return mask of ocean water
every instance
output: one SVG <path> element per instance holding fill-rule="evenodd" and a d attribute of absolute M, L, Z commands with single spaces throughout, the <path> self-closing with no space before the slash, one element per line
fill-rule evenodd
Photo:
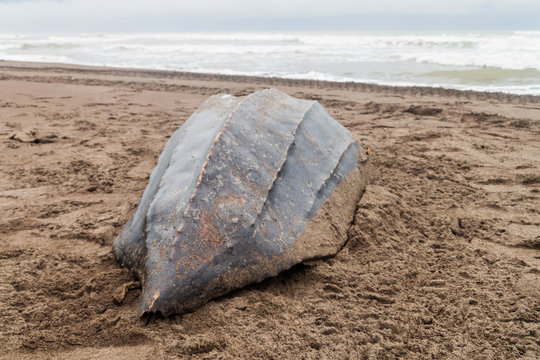
<path fill-rule="evenodd" d="M 11 60 L 52 62 L 212 73 L 360 82 L 404 86 L 414 85 L 540 95 L 540 31 L 517 31 L 513 32 L 381 33 L 316 33 L 312 32 L 248 33 L 92 34 L 0 34 L 0 59 Z"/>

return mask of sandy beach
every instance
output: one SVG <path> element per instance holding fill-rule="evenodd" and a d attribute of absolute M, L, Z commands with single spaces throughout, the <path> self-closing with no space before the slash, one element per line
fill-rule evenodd
<path fill-rule="evenodd" d="M 157 71 L 0 61 L 0 349 L 0 359 L 361 359 L 430 358 L 441 359 L 540 359 L 540 97 L 416 87 L 388 87 L 375 85 Z M 276 277 L 223 296 L 186 315 L 139 321 L 136 316 L 141 290 L 130 289 L 123 302 L 117 300 L 125 285 L 137 280 L 116 262 L 112 249 L 114 239 L 134 211 L 167 139 L 211 94 L 228 93 L 239 96 L 272 86 L 296 97 L 318 100 L 336 120 L 348 128 L 362 145 L 370 148 L 373 174 L 348 233 L 348 243 L 337 256 L 298 265 Z"/>

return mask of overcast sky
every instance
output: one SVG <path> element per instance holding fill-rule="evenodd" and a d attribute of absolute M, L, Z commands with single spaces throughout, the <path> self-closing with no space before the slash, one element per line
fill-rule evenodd
<path fill-rule="evenodd" d="M 0 0 L 0 32 L 28 32 L 45 31 L 49 32 L 106 31 L 146 32 L 153 31 L 212 31 L 216 30 L 235 31 L 262 30 L 503 30 L 540 29 L 540 0 L 340 0 L 194 0 L 190 1 L 156 0 L 145 1 L 139 0 Z"/>

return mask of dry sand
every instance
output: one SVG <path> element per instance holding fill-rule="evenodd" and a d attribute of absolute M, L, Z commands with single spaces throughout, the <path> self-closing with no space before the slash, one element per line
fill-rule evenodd
<path fill-rule="evenodd" d="M 396 88 L 368 85 L 97 68 L 48 64 L 0 62 L 0 358 L 135 359 L 139 358 L 308 359 L 414 358 L 537 359 L 540 355 L 540 98 L 422 88 Z M 118 265 L 112 253 L 112 241 L 134 210 L 167 139 L 208 96 L 218 93 L 246 94 L 265 87 L 276 87 L 296 97 L 318 100 L 372 152 L 373 179 L 359 205 L 347 245 L 337 256 L 294 267 L 281 275 L 214 300 L 193 313 L 180 317 L 135 319 L 141 290 L 130 290 L 122 305 L 112 302 L 124 285 L 135 280 L 132 274 Z"/>

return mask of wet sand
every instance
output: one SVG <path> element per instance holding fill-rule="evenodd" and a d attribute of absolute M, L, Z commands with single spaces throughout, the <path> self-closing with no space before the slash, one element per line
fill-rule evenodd
<path fill-rule="evenodd" d="M 0 61 L 0 329 L 1 357 L 17 359 L 143 359 L 147 358 L 226 359 L 466 358 L 537 359 L 540 353 L 540 97 L 468 92 L 428 88 L 396 88 L 373 85 L 227 76 Z M 124 285 L 136 280 L 130 272 L 118 265 L 112 252 L 112 241 L 133 212 L 167 139 L 209 95 L 220 93 L 241 95 L 272 86 L 299 98 L 316 99 L 364 145 L 371 149 L 373 179 L 359 205 L 346 247 L 336 256 L 299 265 L 275 277 L 212 301 L 195 312 L 182 316 L 136 320 L 141 289 L 130 290 L 121 305 L 114 302 Z"/>

